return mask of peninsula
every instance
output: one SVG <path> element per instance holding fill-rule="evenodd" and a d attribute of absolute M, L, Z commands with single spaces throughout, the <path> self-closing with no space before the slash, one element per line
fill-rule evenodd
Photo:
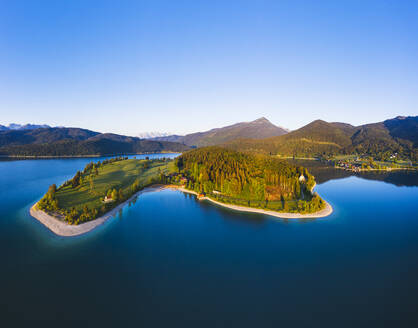
<path fill-rule="evenodd" d="M 85 233 L 104 223 L 126 205 L 141 193 L 160 190 L 164 188 L 174 188 L 184 192 L 196 194 L 199 200 L 205 199 L 214 203 L 234 210 L 258 213 L 283 218 L 311 218 L 328 216 L 332 211 L 332 207 L 313 191 L 315 180 L 306 168 L 293 166 L 282 160 L 262 155 L 250 155 L 214 146 L 188 151 L 174 160 L 166 159 L 141 160 L 118 157 L 100 162 L 87 164 L 83 171 L 78 171 L 73 178 L 65 182 L 60 186 L 52 185 L 42 199 L 31 208 L 30 214 L 55 233 L 62 236 L 73 236 Z"/>

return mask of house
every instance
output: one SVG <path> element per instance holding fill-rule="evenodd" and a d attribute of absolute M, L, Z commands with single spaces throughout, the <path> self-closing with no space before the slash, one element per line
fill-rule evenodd
<path fill-rule="evenodd" d="M 110 197 L 106 196 L 105 195 L 104 200 L 103 202 L 106 203 L 111 202 L 114 200 Z"/>
<path fill-rule="evenodd" d="M 299 178 L 299 182 L 305 182 L 306 180 L 303 174 L 301 174 Z"/>
<path fill-rule="evenodd" d="M 180 183 L 184 185 L 187 184 L 188 180 L 186 177 L 182 177 L 180 180 Z"/>
<path fill-rule="evenodd" d="M 222 193 L 220 191 L 214 190 L 213 189 L 212 193 L 217 195 L 221 195 Z"/>
<path fill-rule="evenodd" d="M 201 200 L 205 198 L 205 194 L 203 193 L 199 193 L 197 197 L 198 200 Z"/>

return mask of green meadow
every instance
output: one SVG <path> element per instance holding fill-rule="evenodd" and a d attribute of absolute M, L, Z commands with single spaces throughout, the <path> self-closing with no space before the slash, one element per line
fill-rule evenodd
<path fill-rule="evenodd" d="M 122 192 L 125 198 L 133 194 L 132 185 L 137 182 L 140 189 L 156 181 L 161 174 L 168 174 L 174 170 L 174 161 L 144 160 L 129 159 L 106 164 L 98 167 L 97 174 L 89 171 L 81 174 L 80 185 L 74 188 L 70 184 L 62 187 L 58 188 L 55 195 L 60 209 L 70 211 L 73 207 L 78 211 L 82 211 L 85 206 L 91 209 L 98 209 L 103 206 L 103 199 L 109 190 L 115 189 Z"/>

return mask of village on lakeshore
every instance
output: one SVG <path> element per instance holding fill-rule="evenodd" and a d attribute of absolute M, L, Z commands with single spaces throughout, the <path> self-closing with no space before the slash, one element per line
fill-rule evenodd
<path fill-rule="evenodd" d="M 354 172 L 371 171 L 375 171 L 382 170 L 387 171 L 404 169 L 409 170 L 413 170 L 418 167 L 409 160 L 400 160 L 397 158 L 398 154 L 394 153 L 389 156 L 388 160 L 384 161 L 380 161 L 376 160 L 369 156 L 359 156 L 353 155 L 341 156 L 337 156 L 333 159 L 326 160 L 327 164 L 328 164 L 336 168 Z"/>

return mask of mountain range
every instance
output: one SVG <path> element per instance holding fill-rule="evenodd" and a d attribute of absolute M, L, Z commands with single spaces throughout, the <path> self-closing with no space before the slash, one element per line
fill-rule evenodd
<path fill-rule="evenodd" d="M 249 139 L 237 139 L 229 142 L 224 145 L 237 150 L 266 153 L 300 157 L 307 157 L 336 154 L 364 154 L 372 156 L 378 159 L 386 159 L 396 152 L 401 157 L 417 160 L 418 156 L 418 116 L 405 117 L 400 116 L 380 122 L 358 126 L 354 126 L 346 123 L 328 122 L 321 120 L 314 121 L 299 129 L 280 136 L 267 138 L 259 140 Z"/>
<path fill-rule="evenodd" d="M 120 135 L 107 133 L 101 133 L 79 128 L 37 128 L 39 129 L 20 130 L 12 130 L 0 131 L 0 155 L 29 156 L 74 156 L 97 155 L 104 155 L 127 154 L 170 151 L 173 152 L 180 152 L 188 149 L 189 147 L 182 144 L 162 141 L 155 141 Z"/>
<path fill-rule="evenodd" d="M 190 146 L 200 147 L 221 144 L 225 143 L 229 141 L 241 138 L 258 139 L 283 135 L 289 131 L 271 123 L 268 119 L 263 117 L 250 122 L 242 122 L 220 128 L 215 128 L 208 131 L 194 133 L 183 136 L 178 135 L 174 135 L 152 138 L 149 140 L 165 141 L 178 142 Z"/>
<path fill-rule="evenodd" d="M 340 154 L 349 154 L 370 155 L 377 159 L 389 159 L 394 153 L 399 158 L 418 160 L 418 116 L 407 117 L 399 116 L 382 122 L 355 126 L 345 123 L 316 120 L 299 129 L 290 132 L 273 124 L 264 117 L 251 122 L 243 122 L 228 126 L 190 134 L 184 136 L 174 135 L 144 139 L 108 133 L 102 133 L 76 128 L 36 128 L 30 124 L 18 127 L 11 125 L 6 130 L 0 131 L 0 155 L 41 156 L 60 156 L 105 155 L 168 151 L 181 152 L 187 150 L 191 147 L 201 147 L 213 145 L 219 145 L 241 151 L 287 156 L 304 157 L 326 156 Z"/>

